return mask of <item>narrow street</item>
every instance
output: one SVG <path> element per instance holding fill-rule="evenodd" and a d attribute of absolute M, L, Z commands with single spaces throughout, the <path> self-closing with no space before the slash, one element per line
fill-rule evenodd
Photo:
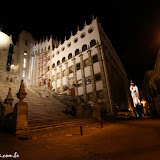
<path fill-rule="evenodd" d="M 8 134 L 0 133 L 0 154 L 14 154 L 14 151 L 18 153 L 20 157 L 16 159 L 25 160 L 52 160 L 102 160 L 136 160 L 143 159 L 147 160 L 154 159 L 154 160 L 159 159 L 160 151 L 160 120 L 154 119 L 145 119 L 147 120 L 120 121 L 114 124 L 112 123 L 107 123 L 103 124 L 103 128 L 101 128 L 100 124 L 84 125 L 83 128 L 83 134 L 81 137 L 80 133 L 79 126 L 72 128 L 60 130 L 56 132 L 52 135 L 48 137 L 44 137 L 40 139 L 32 140 L 22 140 L 18 139 L 14 136 Z M 13 159 L 12 157 L 7 159 Z"/>

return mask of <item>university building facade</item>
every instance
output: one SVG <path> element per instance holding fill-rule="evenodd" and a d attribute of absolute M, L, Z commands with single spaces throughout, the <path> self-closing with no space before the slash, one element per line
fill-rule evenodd
<path fill-rule="evenodd" d="M 129 85 L 126 72 L 119 58 L 112 45 L 100 24 L 97 18 L 92 20 L 91 24 L 87 25 L 85 21 L 84 27 L 81 31 L 77 26 L 77 33 L 73 35 L 72 31 L 69 39 L 64 38 L 64 42 L 62 43 L 56 39 L 54 40 L 52 36 L 48 37 L 45 39 L 38 41 L 33 38 L 31 34 L 26 31 L 22 31 L 16 44 L 14 47 L 12 62 L 9 72 L 16 75 L 20 79 L 24 78 L 25 84 L 31 86 L 35 86 L 43 88 L 49 88 L 53 92 L 60 94 L 72 95 L 79 96 L 85 101 L 91 104 L 93 103 L 93 99 L 96 99 L 100 105 L 102 110 L 103 110 L 109 115 L 114 115 L 114 106 L 119 106 L 119 108 L 130 108 Z"/>

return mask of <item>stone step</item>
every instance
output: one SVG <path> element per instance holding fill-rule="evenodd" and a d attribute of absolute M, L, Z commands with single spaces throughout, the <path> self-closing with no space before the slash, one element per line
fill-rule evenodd
<path fill-rule="evenodd" d="M 75 119 L 73 120 L 61 122 L 53 122 L 50 124 L 41 124 L 33 126 L 30 126 L 28 132 L 27 130 L 26 134 L 18 135 L 19 138 L 36 139 L 41 138 L 46 136 L 50 136 L 51 134 L 52 133 L 56 131 L 56 129 L 62 128 L 66 128 L 65 129 L 69 127 L 77 126 L 81 126 L 81 125 L 85 124 L 100 123 L 97 120 L 93 119 Z"/>

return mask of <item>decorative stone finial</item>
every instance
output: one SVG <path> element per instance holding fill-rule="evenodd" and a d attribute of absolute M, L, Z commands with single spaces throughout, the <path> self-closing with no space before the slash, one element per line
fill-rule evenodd
<path fill-rule="evenodd" d="M 25 88 L 23 80 L 21 80 L 20 88 L 18 93 L 16 94 L 18 99 L 21 101 L 23 101 L 24 97 L 25 98 L 27 94 L 25 91 Z"/>
<path fill-rule="evenodd" d="M 66 41 L 66 35 L 64 40 Z"/>
<path fill-rule="evenodd" d="M 86 20 L 84 23 L 84 26 L 88 25 L 87 24 Z"/>
<path fill-rule="evenodd" d="M 71 35 L 72 37 L 73 33 L 71 30 Z"/>
<path fill-rule="evenodd" d="M 12 106 L 12 103 L 14 99 L 12 98 L 11 89 L 10 87 L 8 93 L 8 94 L 5 100 L 5 101 L 7 104 L 7 106 Z"/>
<path fill-rule="evenodd" d="M 94 15 L 92 15 L 92 20 L 94 20 Z"/>
<path fill-rule="evenodd" d="M 79 26 L 77 26 L 77 31 L 79 31 Z"/>

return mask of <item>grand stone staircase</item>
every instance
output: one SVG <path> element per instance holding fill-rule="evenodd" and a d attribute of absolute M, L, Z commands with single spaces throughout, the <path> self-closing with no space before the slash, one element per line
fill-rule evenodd
<path fill-rule="evenodd" d="M 65 121 L 71 119 L 76 119 L 73 116 L 64 114 L 62 111 L 64 109 L 64 105 L 63 105 L 53 98 L 51 99 L 38 96 L 32 92 L 30 90 L 26 89 L 27 95 L 24 101 L 27 102 L 28 106 L 28 116 L 29 124 L 35 123 L 52 122 L 50 121 L 58 122 Z M 8 91 L 9 88 L 11 88 L 12 95 L 13 99 L 14 97 L 13 106 L 18 102 L 16 95 L 19 89 L 20 84 L 16 84 L 12 82 L 8 82 L 0 81 L 0 96 L 3 100 L 6 98 Z"/>

